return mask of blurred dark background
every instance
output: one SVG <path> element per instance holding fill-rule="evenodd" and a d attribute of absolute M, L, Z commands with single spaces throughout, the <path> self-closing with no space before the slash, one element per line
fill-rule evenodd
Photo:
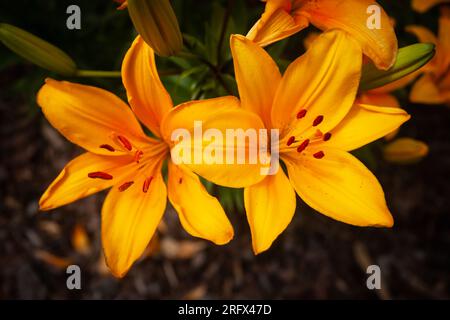
<path fill-rule="evenodd" d="M 419 163 L 411 165 L 393 165 L 382 160 L 379 143 L 360 153 L 371 155 L 362 158 L 379 178 L 396 222 L 392 229 L 357 228 L 334 221 L 314 212 L 298 199 L 298 211 L 292 222 L 268 252 L 255 257 L 251 250 L 250 234 L 244 212 L 234 199 L 241 197 L 241 191 L 230 193 L 221 189 L 216 190 L 235 228 L 235 238 L 228 245 L 220 247 L 190 237 L 182 230 L 175 212 L 169 207 L 163 223 L 144 256 L 130 271 L 124 279 L 118 280 L 109 275 L 101 254 L 99 214 L 104 194 L 99 194 L 47 213 L 38 212 L 38 199 L 48 185 L 71 158 L 80 153 L 79 149 L 68 142 L 48 124 L 35 102 L 36 92 L 47 76 L 63 79 L 25 61 L 0 45 L 0 299 L 116 299 L 181 298 L 192 299 L 213 298 L 366 299 L 450 299 L 450 197 L 448 184 L 450 175 L 450 108 L 443 106 L 416 105 L 408 102 L 408 87 L 396 93 L 402 105 L 413 117 L 402 129 L 399 135 L 422 140 L 430 146 L 430 154 Z M 114 1 L 74 1 L 59 0 L 37 1 L 16 0 L 0 2 L 0 21 L 12 24 L 34 33 L 63 49 L 84 69 L 119 70 L 124 54 L 136 35 L 126 11 L 117 11 Z M 263 11 L 263 5 L 258 1 L 173 0 L 173 4 L 183 32 L 190 36 L 189 47 L 204 45 L 212 62 L 218 66 L 231 91 L 235 90 L 226 39 L 222 45 L 218 44 L 223 23 L 229 15 L 226 33 L 245 33 Z M 177 103 L 191 99 L 224 94 L 224 90 L 207 67 L 175 57 L 157 60 L 165 85 Z M 407 24 L 421 24 L 436 32 L 439 9 L 435 8 L 422 15 L 412 12 L 409 0 L 380 2 L 387 12 L 394 17 L 400 46 L 418 42 L 403 31 Z M 268 48 L 281 66 L 303 52 L 302 40 L 312 28 Z M 102 79 L 64 78 L 68 80 L 100 86 L 124 97 L 120 78 Z M 80 265 L 82 272 L 82 290 L 69 291 L 66 287 L 66 267 L 70 264 Z M 371 291 L 366 288 L 366 266 L 378 263 L 382 272 L 382 289 Z M 66 7 L 71 4 L 79 4 L 82 14 L 82 30 L 66 29 Z"/>

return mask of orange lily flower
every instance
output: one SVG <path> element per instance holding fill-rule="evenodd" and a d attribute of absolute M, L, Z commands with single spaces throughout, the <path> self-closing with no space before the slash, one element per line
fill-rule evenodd
<path fill-rule="evenodd" d="M 414 85 L 410 94 L 410 100 L 415 103 L 434 104 L 446 104 L 450 105 L 450 9 L 446 8 L 442 12 L 439 22 L 439 35 L 436 37 L 431 31 L 424 27 L 415 25 L 409 26 L 405 29 L 416 35 L 421 42 L 426 42 L 436 44 L 436 56 L 422 69 L 424 74 Z"/>
<path fill-rule="evenodd" d="M 398 48 L 396 36 L 388 15 L 375 1 L 367 0 L 267 0 L 264 13 L 248 33 L 247 37 L 262 46 L 267 45 L 285 38 L 306 28 L 310 23 L 323 31 L 335 28 L 344 30 L 352 35 L 362 47 L 363 53 L 373 60 L 379 69 L 387 69 L 394 64 Z M 380 10 L 380 18 L 381 28 L 375 29 L 368 28 L 368 20 L 370 16 L 367 9 L 373 5 L 377 5 Z"/>
<path fill-rule="evenodd" d="M 171 141 L 159 137 L 170 136 L 162 122 L 173 111 L 189 107 L 198 120 L 215 124 L 216 129 L 258 127 L 262 124 L 253 114 L 239 108 L 239 101 L 234 97 L 226 97 L 187 103 L 172 109 L 172 100 L 160 81 L 156 68 L 153 50 L 138 36 L 125 56 L 122 68 L 123 81 L 131 109 L 115 95 L 99 88 L 67 82 L 48 79 L 38 93 L 37 100 L 48 121 L 70 141 L 84 148 L 87 152 L 72 160 L 46 190 L 39 202 L 40 210 L 50 210 L 111 187 L 102 208 L 102 242 L 107 264 L 115 276 L 122 277 L 141 255 L 155 232 L 165 210 L 167 195 L 178 214 L 182 226 L 191 235 L 209 240 L 219 245 L 226 244 L 233 236 L 233 229 L 217 199 L 209 195 L 197 176 L 182 165 L 178 166 L 168 160 L 168 185 L 167 190 L 161 171 L 164 160 L 170 157 L 169 150 Z M 250 167 L 241 169 L 232 167 L 228 176 L 232 179 L 237 176 L 242 176 L 243 185 L 261 180 L 259 169 Z M 136 117 L 154 134 L 155 139 L 145 135 Z M 226 124 L 220 121 L 225 118 L 229 119 Z M 217 171 L 218 166 L 210 166 Z M 177 117 L 170 116 L 173 122 Z M 222 170 L 226 176 L 228 171 Z"/>
<path fill-rule="evenodd" d="M 382 137 L 395 130 L 411 117 L 401 108 L 381 107 L 355 103 L 361 73 L 362 53 L 359 44 L 347 33 L 337 30 L 331 30 L 321 35 L 304 55 L 293 62 L 282 77 L 276 64 L 264 49 L 243 36 L 231 36 L 231 46 L 237 83 L 242 107 L 259 115 L 267 128 L 280 129 L 279 156 L 286 166 L 288 177 L 281 168 L 276 175 L 267 176 L 260 182 L 244 189 L 244 197 L 247 216 L 250 225 L 254 252 L 259 253 L 267 250 L 278 236 L 289 224 L 295 211 L 296 203 L 295 192 L 312 208 L 336 220 L 358 226 L 393 226 L 393 220 L 385 201 L 383 190 L 373 174 L 349 152 Z"/>

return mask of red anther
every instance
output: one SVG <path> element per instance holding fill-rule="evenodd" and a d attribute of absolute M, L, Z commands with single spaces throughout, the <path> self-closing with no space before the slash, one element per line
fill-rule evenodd
<path fill-rule="evenodd" d="M 295 137 L 293 136 L 292 136 L 288 139 L 287 143 L 287 147 L 288 146 L 292 145 L 295 141 Z"/>
<path fill-rule="evenodd" d="M 329 131 L 327 134 L 326 132 L 324 136 L 323 137 L 323 141 L 327 141 L 330 140 L 330 139 L 332 135 Z"/>
<path fill-rule="evenodd" d="M 298 152 L 300 153 L 304 151 L 309 144 L 310 140 L 308 139 L 307 139 L 304 141 L 298 146 L 297 151 Z"/>
<path fill-rule="evenodd" d="M 313 125 L 313 126 L 317 126 L 323 121 L 324 117 L 321 115 L 320 115 L 314 120 Z"/>
<path fill-rule="evenodd" d="M 92 173 L 88 173 L 88 177 L 91 178 L 96 179 L 96 178 L 105 180 L 109 180 L 113 179 L 113 176 L 107 173 L 103 172 L 90 172 Z"/>
<path fill-rule="evenodd" d="M 119 188 L 118 188 L 120 192 L 122 192 L 126 190 L 132 185 L 134 184 L 134 181 L 131 181 L 123 183 Z"/>
<path fill-rule="evenodd" d="M 111 145 L 107 144 L 104 144 L 100 145 L 100 149 L 101 148 L 105 149 L 111 152 L 114 152 L 115 150 Z"/>
<path fill-rule="evenodd" d="M 325 155 L 323 151 L 320 151 L 314 154 L 313 155 L 314 158 L 318 159 L 322 159 Z"/>
<path fill-rule="evenodd" d="M 130 151 L 132 150 L 132 145 L 128 139 L 123 136 L 120 135 L 117 137 L 120 142 L 123 146 L 125 148 Z"/>
<path fill-rule="evenodd" d="M 137 150 L 134 156 L 135 163 L 136 161 L 138 164 L 143 155 L 143 152 L 141 150 Z"/>
<path fill-rule="evenodd" d="M 297 114 L 297 119 L 301 119 L 301 118 L 305 117 L 305 116 L 307 112 L 307 110 L 305 109 L 301 109 Z"/>
<path fill-rule="evenodd" d="M 151 182 L 153 179 L 153 177 L 148 177 L 150 178 L 147 178 L 144 182 L 142 190 L 145 193 L 147 193 L 148 190 Z"/>
<path fill-rule="evenodd" d="M 180 177 L 178 181 L 179 184 L 182 184 L 183 180 L 184 179 Z"/>

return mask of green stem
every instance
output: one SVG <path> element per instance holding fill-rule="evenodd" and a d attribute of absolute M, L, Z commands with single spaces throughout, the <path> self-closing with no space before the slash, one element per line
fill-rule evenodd
<path fill-rule="evenodd" d="M 121 72 L 119 71 L 109 71 L 91 70 L 77 70 L 75 74 L 75 76 L 80 77 L 121 77 Z"/>

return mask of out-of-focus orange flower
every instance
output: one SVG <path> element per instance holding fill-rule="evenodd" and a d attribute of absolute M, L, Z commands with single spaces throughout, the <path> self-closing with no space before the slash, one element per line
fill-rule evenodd
<path fill-rule="evenodd" d="M 34 254 L 37 259 L 42 261 L 49 265 L 50 265 L 58 269 L 65 269 L 74 262 L 71 259 L 57 256 L 47 251 L 43 250 L 37 250 Z"/>
<path fill-rule="evenodd" d="M 83 225 L 80 224 L 76 224 L 72 232 L 72 235 L 71 240 L 73 248 L 79 253 L 84 254 L 88 253 L 90 249 L 90 243 L 88 235 L 86 230 Z"/>
<path fill-rule="evenodd" d="M 426 12 L 427 11 L 431 8 L 439 4 L 448 3 L 450 3 L 450 0 L 412 0 L 412 8 L 416 11 L 422 13 Z"/>
<path fill-rule="evenodd" d="M 113 1 L 120 4 L 120 6 L 116 9 L 121 10 L 122 10 L 126 8 L 127 6 L 127 0 L 115 0 Z"/>
<path fill-rule="evenodd" d="M 409 138 L 399 138 L 385 146 L 383 150 L 383 155 L 386 161 L 387 161 L 399 164 L 408 164 L 417 162 L 427 155 L 429 151 L 428 146 L 424 142 Z"/>
<path fill-rule="evenodd" d="M 424 74 L 414 85 L 410 94 L 410 100 L 417 103 L 432 104 L 446 104 L 450 105 L 450 8 L 443 8 L 439 21 L 439 33 L 436 37 L 431 31 L 424 27 L 416 25 L 407 26 L 406 30 L 416 35 L 421 42 L 428 42 L 436 45 L 436 54 L 432 61 L 422 69 Z"/>
<path fill-rule="evenodd" d="M 264 13 L 248 33 L 247 37 L 260 45 L 264 46 L 285 38 L 307 27 L 310 23 L 324 31 L 334 28 L 342 29 L 351 34 L 361 46 L 364 54 L 371 58 L 379 69 L 387 69 L 394 64 L 398 48 L 396 36 L 389 17 L 381 7 L 374 1 L 368 0 L 267 0 Z M 371 6 L 377 6 L 380 11 L 381 28 L 369 28 L 368 21 L 370 14 L 367 9 Z"/>

